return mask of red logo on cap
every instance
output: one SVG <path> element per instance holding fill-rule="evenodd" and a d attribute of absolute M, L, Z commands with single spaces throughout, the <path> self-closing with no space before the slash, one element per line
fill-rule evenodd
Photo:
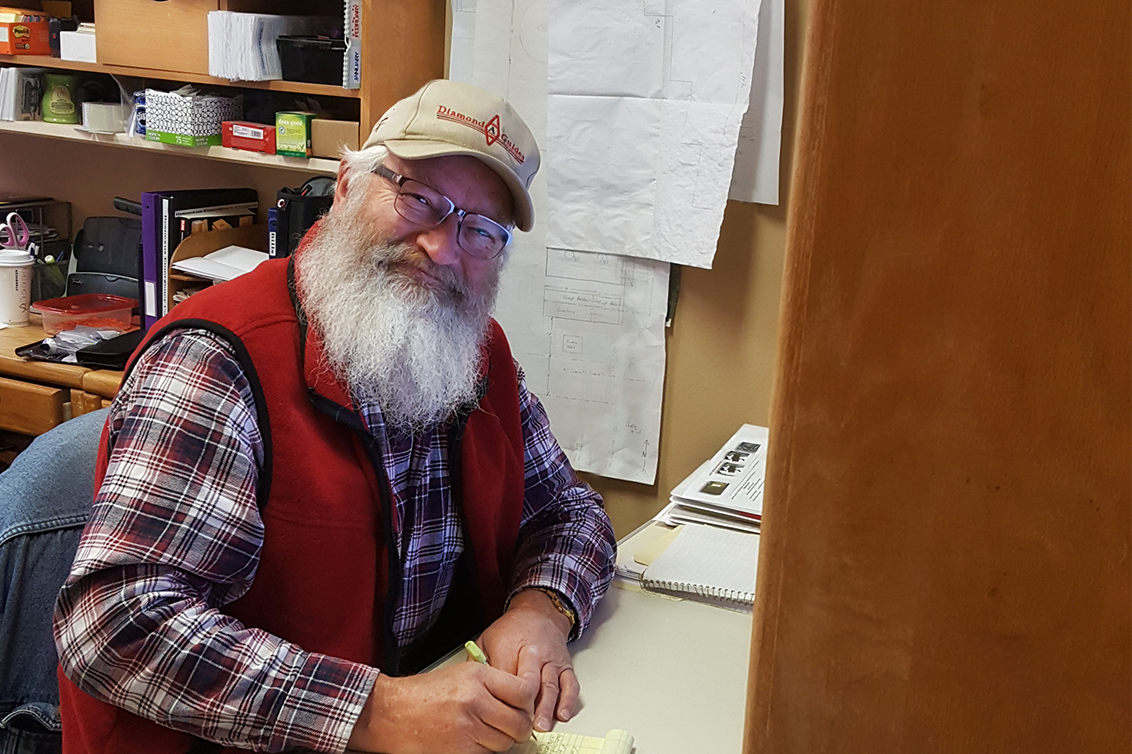
<path fill-rule="evenodd" d="M 484 131 L 487 145 L 491 147 L 499 138 L 501 130 L 500 118 L 498 114 L 485 124 Z"/>
<path fill-rule="evenodd" d="M 448 121 L 472 128 L 484 134 L 487 146 L 491 146 L 499 142 L 504 149 L 520 164 L 525 163 L 525 155 L 510 140 L 502 130 L 500 115 L 497 114 L 485 123 L 447 107 L 439 104 L 436 114 L 436 119 Z"/>

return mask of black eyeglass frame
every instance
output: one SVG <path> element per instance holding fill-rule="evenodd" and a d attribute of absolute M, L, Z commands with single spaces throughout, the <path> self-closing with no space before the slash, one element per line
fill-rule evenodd
<path fill-rule="evenodd" d="M 403 194 L 404 183 L 411 181 L 428 189 L 448 203 L 448 210 L 432 225 L 425 224 L 406 216 L 399 207 L 396 200 L 393 207 L 402 218 L 424 229 L 430 229 L 438 227 L 454 213 L 458 216 L 457 242 L 461 249 L 474 258 L 485 261 L 496 259 L 513 241 L 513 233 L 509 228 L 486 216 L 478 213 L 470 213 L 456 205 L 450 198 L 419 180 L 396 173 L 380 162 L 371 172 L 391 181 L 398 186 L 398 200 Z M 463 242 L 463 224 L 466 217 L 482 218 L 503 232 L 504 242 L 491 256 L 481 256 L 468 249 Z"/>

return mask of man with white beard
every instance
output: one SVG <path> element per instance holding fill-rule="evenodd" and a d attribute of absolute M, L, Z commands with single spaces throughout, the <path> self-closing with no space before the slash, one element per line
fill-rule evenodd
<path fill-rule="evenodd" d="M 581 702 L 566 643 L 584 631 L 612 576 L 614 537 L 599 496 L 573 473 L 491 314 L 513 229 L 530 230 L 534 216 L 528 189 L 540 162 L 534 136 L 506 101 L 476 87 L 436 80 L 386 112 L 361 150 L 343 157 L 332 211 L 309 232 L 296 254 L 190 298 L 154 327 L 129 366 L 105 429 L 93 510 L 55 614 L 64 738 L 68 752 L 203 752 L 227 748 L 449 753 L 501 751 L 576 714 Z M 417 671 L 477 634 L 489 664 L 469 663 L 426 673 Z"/>

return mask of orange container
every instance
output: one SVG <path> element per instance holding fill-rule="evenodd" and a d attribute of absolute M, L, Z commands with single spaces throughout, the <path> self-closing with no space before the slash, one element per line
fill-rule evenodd
<path fill-rule="evenodd" d="M 137 300 L 108 294 L 81 294 L 36 302 L 31 305 L 31 311 L 41 314 L 43 329 L 50 337 L 64 330 L 69 330 L 81 325 L 103 329 L 114 329 L 124 333 L 132 328 L 132 309 L 138 305 Z"/>
<path fill-rule="evenodd" d="M 50 55 L 49 17 L 42 14 L 33 14 L 24 9 L 0 7 L 0 54 L 9 55 Z"/>

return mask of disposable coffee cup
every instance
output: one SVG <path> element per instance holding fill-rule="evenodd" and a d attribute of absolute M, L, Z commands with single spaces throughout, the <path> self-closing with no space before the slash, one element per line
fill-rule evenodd
<path fill-rule="evenodd" d="M 33 272 L 33 256 L 25 251 L 9 249 L 0 249 L 0 322 L 9 326 L 22 326 L 28 324 Z"/>

